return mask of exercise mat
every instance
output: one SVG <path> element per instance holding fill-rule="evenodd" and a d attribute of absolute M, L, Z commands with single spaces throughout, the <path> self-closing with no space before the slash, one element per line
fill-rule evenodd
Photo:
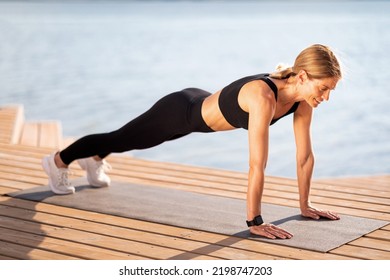
<path fill-rule="evenodd" d="M 212 232 L 252 239 L 264 242 L 269 242 L 299 248 L 323 252 L 327 252 L 362 236 L 387 224 L 389 222 L 343 215 L 340 220 L 332 221 L 325 219 L 313 220 L 302 217 L 298 208 L 287 207 L 263 203 L 262 208 L 262 215 L 265 221 L 279 226 L 294 234 L 293 239 L 283 240 L 271 240 L 250 234 L 245 222 L 246 218 L 246 202 L 243 200 L 190 192 L 167 188 L 133 184 L 129 183 L 113 182 L 109 188 L 100 189 L 89 187 L 85 180 L 72 181 L 76 187 L 76 193 L 72 195 L 55 195 L 45 186 L 9 193 L 8 196 L 27 200 L 40 201 L 51 204 L 142 220 L 186 228 Z"/>

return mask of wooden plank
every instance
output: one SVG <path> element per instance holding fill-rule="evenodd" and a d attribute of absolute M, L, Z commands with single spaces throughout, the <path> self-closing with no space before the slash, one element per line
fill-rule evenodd
<path fill-rule="evenodd" d="M 10 153 L 17 155 L 21 155 L 25 154 L 32 157 L 33 156 L 40 158 L 45 154 L 47 154 L 53 151 L 53 149 L 51 148 L 44 147 L 30 146 L 18 144 L 19 145 L 9 145 L 11 144 L 0 143 L 0 149 L 7 151 Z"/>
<path fill-rule="evenodd" d="M 24 106 L 19 104 L 20 105 L 16 105 L 16 114 L 14 120 L 11 140 L 10 144 L 18 144 L 21 136 L 23 126 L 25 121 L 24 110 Z"/>
<path fill-rule="evenodd" d="M 36 160 L 32 161 L 27 159 L 24 162 L 21 158 L 15 159 L 9 159 L 1 153 L 0 158 L 0 165 L 3 166 L 13 167 L 15 171 L 23 169 L 28 170 L 33 170 L 40 171 L 42 175 L 44 172 L 41 165 L 41 160 Z"/>
<path fill-rule="evenodd" d="M 161 181 L 165 181 L 169 180 L 173 183 L 179 183 L 193 186 L 197 186 L 201 183 L 202 187 L 219 188 L 230 189 L 228 190 L 239 192 L 245 192 L 247 184 L 247 180 L 238 179 L 222 177 L 208 174 L 189 173 L 179 172 L 174 170 L 170 171 L 133 166 L 131 169 L 129 166 L 125 166 L 117 164 L 110 164 L 114 167 L 112 173 L 116 175 L 125 177 L 128 176 L 136 176 L 142 178 L 150 178 L 150 180 Z"/>
<path fill-rule="evenodd" d="M 39 137 L 39 124 L 35 122 L 25 122 L 23 128 L 20 139 L 20 142 L 19 142 L 21 145 L 36 146 L 38 145 Z"/>
<path fill-rule="evenodd" d="M 60 148 L 62 145 L 62 128 L 60 122 L 56 121 L 44 121 L 46 122 L 41 122 L 39 125 L 39 141 L 38 146 L 41 147 L 46 147 L 56 149 Z"/>
<path fill-rule="evenodd" d="M 310 200 L 314 203 L 319 203 L 329 205 L 343 205 L 343 207 L 356 209 L 363 210 L 367 210 L 379 212 L 382 212 L 386 214 L 390 213 L 390 204 L 382 205 L 384 204 L 378 204 L 370 203 L 355 201 L 346 200 L 334 198 L 329 198 L 316 196 L 312 196 Z"/>
<path fill-rule="evenodd" d="M 390 231 L 386 230 L 379 230 L 375 231 L 366 235 L 368 237 L 384 240 L 390 242 Z"/>
<path fill-rule="evenodd" d="M 35 186 L 46 185 L 47 183 L 47 178 L 42 178 L 32 177 L 28 175 L 17 174 L 19 175 L 15 176 L 15 174 L 0 171 L 0 177 L 1 179 L 10 180 L 10 181 L 13 180 L 18 182 L 22 182 L 34 184 Z"/>
<path fill-rule="evenodd" d="M 229 171 L 215 168 L 208 168 L 181 164 L 168 162 L 162 162 L 147 160 L 139 158 L 135 158 L 124 154 L 119 154 L 114 156 L 110 160 L 114 161 L 112 162 L 118 161 L 122 163 L 127 166 L 141 166 L 155 169 L 166 170 L 164 171 L 175 170 L 181 172 L 187 172 L 213 175 L 217 176 L 233 178 L 247 180 L 247 174 L 242 172 L 233 171 Z"/>
<path fill-rule="evenodd" d="M 349 245 L 345 245 L 331 251 L 331 253 L 347 256 L 351 257 L 364 259 L 379 260 L 389 260 L 390 258 L 390 253 L 389 251 L 385 251 L 367 248 L 363 248 L 358 246 Z"/>
<path fill-rule="evenodd" d="M 0 134 L 0 142 L 8 143 L 10 140 L 9 141 L 10 137 L 10 133 L 4 133 Z"/>
<path fill-rule="evenodd" d="M 374 186 L 376 189 L 381 188 L 385 190 L 388 189 L 389 185 L 389 181 L 387 180 L 383 177 L 370 176 L 369 178 L 368 176 L 362 177 L 361 176 L 357 177 L 345 178 L 341 180 L 355 185 L 360 186 L 363 188 L 370 188 Z"/>
<path fill-rule="evenodd" d="M 336 181 L 338 186 L 351 187 L 358 189 L 373 189 L 377 190 L 388 191 L 390 184 L 389 186 L 389 181 L 385 182 L 379 183 L 374 180 L 369 178 L 370 177 L 358 177 L 354 178 L 349 178 L 327 179 L 325 179 L 317 180 L 318 183 L 333 185 Z"/>
<path fill-rule="evenodd" d="M 0 110 L 0 116 L 1 122 L 0 131 L 3 136 L 1 139 L 3 143 L 19 144 L 23 145 L 45 147 L 54 148 L 58 148 L 62 146 L 62 130 L 61 123 L 57 121 L 31 122 L 24 122 L 24 109 L 22 105 L 15 106 L 10 106 Z"/>
<path fill-rule="evenodd" d="M 19 142 L 21 132 L 24 121 L 24 109 L 23 105 L 8 105 L 0 107 L 0 135 L 2 135 L 1 140 L 2 142 L 7 143 L 15 144 Z"/>
<path fill-rule="evenodd" d="M 0 260 L 16 260 L 18 259 L 14 258 L 8 256 L 2 255 L 0 253 Z"/>
<path fill-rule="evenodd" d="M 32 188 L 37 186 L 36 184 L 32 183 L 22 182 L 18 182 L 14 180 L 10 179 L 11 180 L 0 178 L 0 186 L 15 189 L 20 190 Z"/>
<path fill-rule="evenodd" d="M 343 194 L 344 193 L 348 195 L 349 194 L 353 194 L 363 196 L 373 197 L 374 199 L 379 198 L 390 198 L 390 191 L 386 190 L 376 190 L 375 188 L 367 189 L 357 189 L 354 187 L 349 187 L 341 185 L 338 185 L 338 182 L 336 178 L 333 184 L 334 185 L 325 185 L 313 183 L 314 188 L 312 189 L 319 189 L 333 191 Z"/>
<path fill-rule="evenodd" d="M 20 190 L 18 189 L 6 187 L 4 187 L 0 185 L 0 195 L 2 195 L 13 192 Z"/>
<path fill-rule="evenodd" d="M 96 259 L 118 260 L 121 259 L 148 259 L 138 256 L 114 251 L 101 248 L 95 246 L 91 246 L 75 242 L 72 242 L 56 238 L 53 238 L 42 235 L 42 232 L 32 234 L 18 229 L 7 228 L 7 220 L 0 216 L 0 220 L 6 224 L 0 227 L 0 240 L 11 243 L 29 247 L 32 248 L 36 248 L 64 255 L 65 259 L 69 257 L 79 259 L 87 259 L 91 260 Z M 25 250 L 25 255 L 28 256 L 29 251 Z M 39 230 L 39 224 L 34 226 Z M 28 227 L 26 223 L 23 224 Z M 15 221 L 16 224 L 19 221 Z"/>
<path fill-rule="evenodd" d="M 4 154 L 19 156 L 24 156 L 27 158 L 42 158 L 43 155 L 49 153 L 53 151 L 53 149 L 39 147 L 27 146 L 19 144 L 17 145 L 12 145 L 8 144 L 0 143 L 0 152 Z"/>
<path fill-rule="evenodd" d="M 2 163 L 2 159 L 0 159 L 0 168 L 1 172 L 15 175 L 20 176 L 18 175 L 23 175 L 28 176 L 32 178 L 39 178 L 43 179 L 43 178 L 47 179 L 47 177 L 43 170 L 30 169 L 24 168 L 20 166 L 15 166 L 3 165 Z"/>
<path fill-rule="evenodd" d="M 386 251 L 390 251 L 390 242 L 385 240 L 376 239 L 372 238 L 363 237 L 349 243 L 349 245 L 353 245 L 361 247 L 376 249 Z"/>
<path fill-rule="evenodd" d="M 29 162 L 28 160 L 24 161 L 17 161 L 8 159 L 0 154 L 0 164 L 1 168 L 0 170 L 4 172 L 6 171 L 10 173 L 19 174 L 23 174 L 30 175 L 34 177 L 47 177 L 41 165 L 41 160 L 34 162 Z M 75 172 L 77 172 L 77 174 L 84 174 L 84 170 L 83 172 L 80 167 L 77 166 L 77 168 L 70 168 L 71 174 Z"/>
<path fill-rule="evenodd" d="M 385 230 L 390 231 L 390 222 L 388 225 L 382 228 L 382 230 Z"/>
<path fill-rule="evenodd" d="M 390 205 L 390 191 L 385 193 L 384 191 L 385 195 L 380 197 L 373 197 L 369 195 L 375 194 L 374 190 L 367 191 L 364 195 L 360 194 L 356 194 L 356 190 L 350 189 L 350 192 L 339 192 L 341 191 L 331 189 L 325 190 L 318 188 L 311 188 L 310 193 L 312 196 L 330 198 L 336 198 L 345 200 L 350 201 L 362 202 L 375 204 Z M 267 186 L 273 190 L 277 190 L 283 192 L 298 193 L 297 187 L 293 187 L 277 185 L 273 184 L 267 184 Z"/>
<path fill-rule="evenodd" d="M 25 246 L 13 243 L 5 242 L 0 240 L 0 254 L 6 256 L 10 258 L 28 260 L 26 259 L 49 260 L 74 260 L 78 258 L 69 256 L 62 254 L 56 253 L 27 246 Z"/>

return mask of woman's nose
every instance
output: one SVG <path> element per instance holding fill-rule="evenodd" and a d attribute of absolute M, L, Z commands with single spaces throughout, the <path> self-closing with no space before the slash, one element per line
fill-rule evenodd
<path fill-rule="evenodd" d="M 329 91 L 325 92 L 322 96 L 322 98 L 326 100 L 327 102 L 329 100 L 330 92 L 331 91 Z"/>

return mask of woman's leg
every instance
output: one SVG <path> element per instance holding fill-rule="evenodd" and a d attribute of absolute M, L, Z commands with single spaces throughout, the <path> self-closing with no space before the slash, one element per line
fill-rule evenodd
<path fill-rule="evenodd" d="M 65 194 L 74 193 L 75 189 L 69 182 L 67 178 L 68 174 L 67 166 L 74 160 L 80 160 L 80 166 L 86 166 L 89 184 L 101 187 L 109 185 L 110 181 L 108 177 L 100 172 L 103 162 L 97 163 L 89 157 L 99 156 L 102 159 L 112 152 L 122 152 L 137 149 L 146 149 L 160 144 L 167 141 L 179 138 L 196 131 L 203 132 L 213 132 L 203 121 L 201 114 L 201 105 L 203 101 L 210 93 L 197 89 L 187 89 L 180 92 L 173 93 L 161 99 L 150 109 L 118 130 L 109 133 L 95 134 L 86 136 L 80 139 L 58 154 L 49 156 L 44 158 L 42 163 L 44 169 L 49 177 L 49 185 L 53 192 L 60 194 Z M 57 161 L 64 165 L 59 167 Z"/>
<path fill-rule="evenodd" d="M 112 153 L 118 153 L 138 149 L 146 149 L 160 144 L 168 140 L 181 137 L 191 132 L 188 127 L 187 116 L 190 102 L 189 97 L 181 92 L 177 92 L 169 95 L 161 99 L 151 108 L 146 112 L 117 130 L 109 133 L 94 134 L 83 137 L 75 142 L 67 148 L 60 152 L 60 157 L 64 164 L 68 165 L 73 161 L 82 158 L 90 157 L 98 155 L 101 159 Z"/>

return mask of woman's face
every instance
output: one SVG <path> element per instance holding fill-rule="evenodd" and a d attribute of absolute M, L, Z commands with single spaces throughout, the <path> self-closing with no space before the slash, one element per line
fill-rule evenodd
<path fill-rule="evenodd" d="M 304 95 L 304 99 L 311 107 L 315 108 L 319 105 L 325 100 L 328 101 L 330 95 L 330 91 L 335 89 L 336 85 L 337 85 L 338 79 L 336 78 L 330 77 L 332 78 L 314 79 L 307 79 L 306 82 Z"/>

